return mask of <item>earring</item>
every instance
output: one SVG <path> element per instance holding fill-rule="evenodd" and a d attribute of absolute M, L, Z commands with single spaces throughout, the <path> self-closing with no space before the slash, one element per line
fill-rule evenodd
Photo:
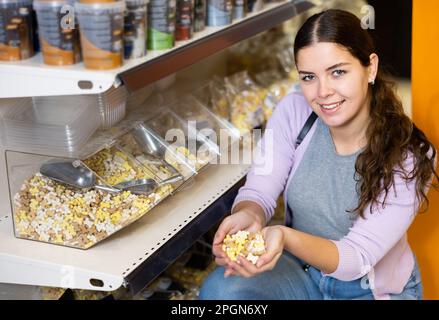
<path fill-rule="evenodd" d="M 375 80 L 371 80 L 369 83 L 372 85 L 376 84 L 375 83 Z"/>

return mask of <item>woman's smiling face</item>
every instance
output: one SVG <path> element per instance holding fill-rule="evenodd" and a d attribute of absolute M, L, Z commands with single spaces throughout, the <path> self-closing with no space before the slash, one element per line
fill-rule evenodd
<path fill-rule="evenodd" d="M 297 64 L 302 92 L 307 101 L 320 118 L 330 127 L 343 127 L 358 122 L 359 125 L 369 117 L 369 111 L 368 92 L 369 82 L 375 79 L 378 61 L 376 54 L 372 54 L 370 58 L 371 62 L 370 66 L 364 67 L 348 50 L 341 46 L 334 43 L 326 42 L 319 42 L 301 49 L 297 52 Z"/>

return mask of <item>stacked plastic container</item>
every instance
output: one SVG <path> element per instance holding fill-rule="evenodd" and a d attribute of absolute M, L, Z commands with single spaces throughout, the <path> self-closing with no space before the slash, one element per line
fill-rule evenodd
<path fill-rule="evenodd" d="M 101 123 L 96 103 L 96 98 L 93 96 L 67 96 L 63 97 L 43 97 L 27 98 L 5 99 L 0 99 L 0 117 L 2 122 L 0 138 L 1 136 L 2 145 L 12 149 L 31 151 L 46 154 L 72 154 L 79 151 L 87 141 L 90 136 L 97 130 Z"/>
<path fill-rule="evenodd" d="M 97 95 L 97 102 L 101 119 L 101 123 L 100 128 L 105 129 L 109 128 L 116 124 L 124 118 L 126 113 L 126 106 L 128 94 L 124 86 L 120 86 L 117 88 L 112 88 L 104 93 Z"/>

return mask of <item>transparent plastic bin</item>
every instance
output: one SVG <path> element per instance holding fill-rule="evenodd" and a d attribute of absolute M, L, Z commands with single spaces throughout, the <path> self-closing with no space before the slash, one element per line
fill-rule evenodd
<path fill-rule="evenodd" d="M 219 146 L 221 152 L 226 152 L 229 148 L 232 145 L 239 142 L 241 137 L 239 130 L 226 120 L 217 116 L 197 99 L 194 96 L 188 95 L 169 106 L 175 113 L 202 134 L 210 139 L 211 141 Z"/>
<path fill-rule="evenodd" d="M 125 117 L 126 113 L 126 106 L 128 95 L 128 93 L 124 86 L 120 86 L 117 88 L 113 87 L 106 92 L 101 94 L 97 94 L 97 101 L 101 120 L 100 129 L 106 129 L 110 128 L 115 125 L 119 122 Z"/>
<path fill-rule="evenodd" d="M 152 93 L 154 91 L 154 87 L 155 83 L 152 84 L 144 87 L 130 94 L 127 98 L 127 110 L 137 109 L 139 107 L 145 102 Z"/>
<path fill-rule="evenodd" d="M 224 80 L 218 76 L 214 76 L 213 78 L 206 83 L 198 88 L 193 90 L 191 94 L 205 106 L 206 106 L 218 117 L 225 120 L 231 124 L 230 119 L 230 109 L 227 92 Z"/>
<path fill-rule="evenodd" d="M 193 126 L 190 125 L 171 110 L 172 109 L 164 108 L 152 118 L 146 121 L 146 124 L 164 140 L 169 144 L 169 149 L 182 155 L 191 166 L 195 167 L 196 171 L 199 172 L 210 163 L 217 161 L 217 157 L 222 156 L 218 145 L 202 134 Z"/>
<path fill-rule="evenodd" d="M 182 182 L 191 178 L 196 172 L 195 167 L 191 166 L 182 155 L 170 149 L 168 144 L 142 122 L 139 122 L 134 125 L 132 130 L 122 136 L 118 140 L 118 146 L 138 160 L 138 161 L 146 166 L 157 176 L 162 180 L 166 180 L 175 176 L 180 175 L 183 177 Z M 153 151 L 155 150 L 164 150 L 163 154 Z M 140 133 L 140 138 L 139 136 L 136 132 Z M 148 147 L 144 145 L 148 143 Z"/>
<path fill-rule="evenodd" d="M 86 249 L 91 247 L 142 217 L 156 205 L 170 195 L 175 187 L 171 183 L 159 187 L 148 195 L 134 194 L 128 191 L 123 191 L 119 193 L 111 193 L 92 188 L 82 189 L 71 187 L 42 176 L 39 172 L 41 165 L 50 161 L 73 161 L 78 159 L 56 158 L 48 156 L 14 151 L 6 151 L 7 170 L 15 237 L 82 249 Z M 106 181 L 97 180 L 100 184 L 120 182 L 135 178 L 151 178 L 157 181 L 161 181 L 155 174 L 117 146 L 102 150 L 89 159 L 82 161 L 89 167 L 95 168 L 95 173 Z M 117 166 L 121 171 L 114 170 Z"/>
<path fill-rule="evenodd" d="M 100 124 L 99 112 L 96 106 L 96 97 L 92 96 L 63 96 L 61 97 L 46 97 L 3 99 L 0 100 L 0 116 L 2 123 L 1 138 L 3 146 L 15 150 L 21 150 L 46 154 L 68 154 L 76 152 L 82 148 L 92 134 L 96 131 Z"/>

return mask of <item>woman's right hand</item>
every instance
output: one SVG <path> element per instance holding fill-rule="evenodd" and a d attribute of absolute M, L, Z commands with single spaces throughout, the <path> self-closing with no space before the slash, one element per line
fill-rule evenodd
<path fill-rule="evenodd" d="M 214 237 L 212 251 L 215 257 L 216 263 L 221 266 L 227 266 L 230 262 L 230 260 L 222 249 L 222 244 L 224 239 L 227 234 L 233 234 L 241 230 L 252 232 L 257 232 L 261 230 L 265 225 L 265 217 L 262 217 L 260 213 L 258 214 L 252 210 L 244 209 L 236 212 L 225 218 L 220 225 Z M 231 274 L 232 270 L 226 267 L 225 277 Z"/>

